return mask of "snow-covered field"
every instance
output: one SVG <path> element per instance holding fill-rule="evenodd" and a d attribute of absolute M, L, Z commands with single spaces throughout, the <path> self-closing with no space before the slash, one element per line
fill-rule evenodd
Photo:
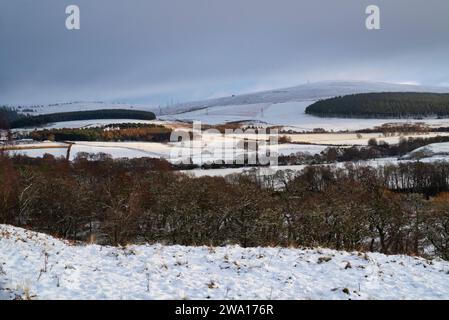
<path fill-rule="evenodd" d="M 260 176 L 272 176 L 279 171 L 288 171 L 297 172 L 302 170 L 309 165 L 288 165 L 284 166 L 254 167 L 229 168 L 221 169 L 201 169 L 185 170 L 181 172 L 197 177 L 208 176 L 226 176 L 232 174 L 248 173 L 254 171 Z M 315 166 L 333 166 L 337 168 L 345 168 L 346 165 L 351 164 L 362 167 L 380 167 L 390 165 L 397 165 L 401 163 L 408 163 L 416 161 L 412 159 L 400 159 L 393 157 L 388 157 L 386 158 L 379 158 L 370 160 L 353 162 L 340 162 L 332 164 L 318 164 Z M 424 163 L 449 162 L 449 154 L 447 155 L 440 155 L 430 156 L 419 160 Z"/>
<path fill-rule="evenodd" d="M 35 299 L 449 299 L 449 262 L 405 256 L 387 256 L 375 253 L 352 253 L 323 249 L 260 248 L 242 248 L 237 246 L 217 247 L 194 247 L 151 245 L 132 245 L 120 248 L 94 245 L 73 245 L 48 236 L 5 225 L 0 225 L 0 299 L 12 299 L 16 297 Z"/>
<path fill-rule="evenodd" d="M 285 126 L 285 129 L 289 129 L 297 131 L 311 131 L 316 128 L 321 128 L 329 131 L 352 130 L 357 130 L 376 127 L 386 123 L 410 123 L 421 122 L 436 127 L 442 127 L 449 126 L 449 119 L 436 119 L 432 118 L 419 120 L 407 119 L 362 119 L 340 118 L 327 118 L 314 116 L 306 114 L 305 110 L 307 106 L 311 105 L 315 101 L 302 101 L 298 102 L 272 103 L 263 103 L 236 105 L 218 106 L 177 114 L 164 116 L 160 118 L 171 121 L 177 120 L 188 121 L 200 121 L 206 124 L 219 124 L 229 122 L 239 121 L 260 122 L 269 125 L 278 125 Z"/>
<path fill-rule="evenodd" d="M 146 157 L 167 159 L 168 161 L 175 162 L 185 158 L 184 154 L 193 153 L 191 159 L 194 164 L 202 164 L 212 160 L 231 159 L 235 156 L 231 153 L 206 154 L 203 150 L 218 148 L 222 141 L 210 137 L 204 148 L 191 148 L 189 144 L 173 143 L 168 144 L 144 142 L 73 142 L 69 159 L 74 160 L 78 153 L 102 153 L 109 154 L 113 159 L 126 158 L 135 158 Z M 360 166 L 370 166 L 374 167 L 412 162 L 419 156 L 421 162 L 429 163 L 443 161 L 449 161 L 449 143 L 437 143 L 418 149 L 399 159 L 395 157 L 382 158 L 350 163 Z M 257 171 L 258 175 L 265 176 L 273 175 L 278 171 L 302 171 L 307 165 L 288 165 L 286 166 L 276 166 L 253 168 L 249 167 L 216 169 L 197 169 L 182 171 L 187 174 L 198 177 L 205 176 L 225 176 L 231 174 L 237 174 L 252 171 Z M 32 157 L 41 157 L 45 154 L 51 154 L 57 157 L 66 157 L 68 145 L 57 143 L 47 142 L 40 144 L 21 145 L 19 150 L 8 151 L 12 154 L 20 154 Z M 299 153 L 312 155 L 321 153 L 328 147 L 324 145 L 290 144 L 279 144 L 277 152 L 281 155 L 286 155 Z M 347 163 L 341 162 L 332 165 L 343 168 Z"/>
<path fill-rule="evenodd" d="M 66 143 L 58 142 L 47 141 L 41 142 L 37 142 L 30 140 L 31 141 L 26 140 L 28 141 L 18 141 L 13 144 L 8 144 L 1 147 L 3 147 L 7 149 L 23 149 L 42 148 L 66 148 L 67 144 Z"/>
<path fill-rule="evenodd" d="M 42 157 L 46 154 L 50 154 L 56 157 L 66 157 L 67 154 L 68 144 L 55 142 L 45 141 L 47 142 L 22 143 L 18 143 L 13 145 L 0 146 L 0 150 L 6 150 L 7 153 L 11 155 L 24 155 L 35 158 Z"/>
<path fill-rule="evenodd" d="M 236 145 L 237 141 L 241 140 L 244 136 L 237 135 L 225 136 L 217 134 L 204 134 L 201 141 L 197 144 L 177 142 L 173 143 L 133 142 L 94 142 L 74 141 L 71 149 L 70 158 L 72 160 L 76 157 L 78 153 L 103 153 L 111 155 L 112 158 L 138 158 L 142 157 L 161 158 L 174 162 L 191 158 L 194 164 L 201 164 L 213 160 L 231 160 L 244 153 L 244 148 L 229 149 L 231 146 Z M 55 157 L 66 156 L 68 144 L 51 142 L 36 143 L 15 145 L 9 153 L 27 155 L 31 157 L 41 157 L 46 153 L 54 155 Z M 267 148 L 281 155 L 286 155 L 300 153 L 308 154 L 312 155 L 320 153 L 328 147 L 324 145 L 292 144 L 282 144 L 275 146 L 260 146 L 260 153 Z M 250 139 L 256 137 L 248 136 Z"/>
<path fill-rule="evenodd" d="M 315 101 L 334 96 L 366 92 L 405 91 L 424 92 L 449 92 L 448 87 L 429 87 L 384 83 L 356 81 L 327 81 L 318 83 L 304 84 L 296 87 L 259 92 L 201 101 L 185 103 L 154 110 L 154 107 L 101 102 L 87 103 L 81 102 L 38 107 L 33 107 L 37 113 L 44 113 L 113 108 L 121 108 L 151 110 L 164 115 L 157 121 L 147 121 L 120 119 L 110 120 L 94 120 L 63 122 L 49 124 L 44 128 L 76 128 L 98 126 L 114 123 L 128 122 L 133 123 L 151 123 L 187 128 L 187 123 L 181 124 L 175 121 L 201 121 L 206 124 L 215 124 L 233 121 L 244 121 L 264 123 L 298 131 L 310 131 L 316 128 L 321 128 L 331 131 L 364 129 L 379 126 L 385 123 L 423 122 L 435 127 L 449 127 L 449 119 L 425 119 L 421 120 L 399 119 L 351 119 L 315 117 L 304 113 L 305 108 Z M 200 147 L 193 148 L 187 143 L 171 143 L 113 142 L 75 142 L 71 151 L 71 160 L 80 152 L 109 154 L 114 158 L 129 158 L 146 157 L 163 158 L 174 162 L 191 158 L 194 165 L 217 160 L 231 160 L 242 154 L 243 150 L 222 151 L 225 145 L 233 142 L 231 137 L 225 138 L 219 135 L 206 134 Z M 397 143 L 401 137 L 422 137 L 449 136 L 449 133 L 431 133 L 416 135 L 398 135 L 385 137 L 380 133 L 358 134 L 352 133 L 328 133 L 324 134 L 294 134 L 288 135 L 293 142 L 305 144 L 283 144 L 278 146 L 278 154 L 285 155 L 297 153 L 319 154 L 329 145 L 367 145 L 371 137 L 392 144 Z M 39 148 L 29 147 L 13 152 L 41 158 L 46 152 L 59 157 L 67 155 L 64 148 L 45 148 L 42 144 Z M 430 161 L 445 159 L 447 152 L 430 152 L 429 153 Z M 227 172 L 240 172 L 248 169 L 220 169 L 216 171 L 208 171 L 209 174 Z M 277 168 L 265 168 L 260 171 L 273 172 Z M 257 139 L 250 134 L 246 134 L 245 139 Z M 202 169 L 194 172 L 203 175 Z"/>
<path fill-rule="evenodd" d="M 245 151 L 243 149 L 229 150 L 226 149 L 226 144 L 230 145 L 234 142 L 230 139 L 217 136 L 218 137 L 205 136 L 203 142 L 197 147 L 189 143 L 185 144 L 181 143 L 162 143 L 140 142 L 76 142 L 72 147 L 71 159 L 72 159 L 80 152 L 97 153 L 101 152 L 109 154 L 114 158 L 132 158 L 145 157 L 162 158 L 172 162 L 176 162 L 185 159 L 191 158 L 194 164 L 200 164 L 214 160 L 231 160 Z M 312 155 L 321 153 L 328 146 L 316 145 L 288 144 L 282 144 L 275 147 L 269 146 L 268 149 L 278 152 L 279 155 L 286 155 L 300 153 L 306 153 Z M 266 148 L 262 146 L 260 152 Z"/>
<path fill-rule="evenodd" d="M 83 128 L 100 127 L 112 124 L 131 123 L 148 124 L 163 125 L 171 123 L 166 121 L 150 120 L 145 120 L 123 119 L 96 119 L 94 120 L 85 120 L 69 121 L 50 123 L 42 126 L 26 128 L 16 129 L 12 130 L 15 132 L 25 132 L 37 130 L 50 129 L 55 129 L 72 128 L 76 129 L 79 128 Z"/>
<path fill-rule="evenodd" d="M 256 167 L 224 168 L 226 169 L 201 169 L 185 170 L 181 172 L 197 177 L 208 176 L 224 176 L 232 174 L 237 174 L 246 173 L 254 171 L 260 176 L 271 176 L 275 174 L 279 171 L 288 171 L 297 172 L 302 170 L 309 165 L 287 165 L 285 166 L 278 166 Z M 393 165 L 402 162 L 404 163 L 410 160 L 399 160 L 393 157 L 389 157 L 387 158 L 382 158 L 365 161 L 351 162 L 353 164 L 360 166 L 365 166 L 378 167 L 388 165 Z M 349 163 L 345 162 L 341 162 L 333 164 L 318 164 L 317 166 L 327 165 L 330 166 L 334 166 L 339 168 L 343 168 Z M 435 159 L 435 161 L 440 161 L 443 159 Z M 430 163 L 432 159 L 429 158 Z"/>
<path fill-rule="evenodd" d="M 412 134 L 396 134 L 392 136 L 385 137 L 382 133 L 364 133 L 358 135 L 354 133 L 327 133 L 305 134 L 287 134 L 286 136 L 290 137 L 292 142 L 299 142 L 330 145 L 368 145 L 369 140 L 373 138 L 377 140 L 377 142 L 386 142 L 390 144 L 398 144 L 401 138 L 430 138 L 440 136 L 449 136 L 449 132 L 428 132 L 430 133 Z"/>
<path fill-rule="evenodd" d="M 18 155 L 27 156 L 33 158 L 41 158 L 45 156 L 46 154 L 50 154 L 57 158 L 64 157 L 64 159 L 67 155 L 67 148 L 40 148 L 36 149 L 22 149 L 10 151 L 8 151 L 9 154 L 14 155 Z"/>
<path fill-rule="evenodd" d="M 200 147 L 194 147 L 190 144 L 176 143 L 124 142 L 73 142 L 70 155 L 70 160 L 74 160 L 79 153 L 91 153 L 95 154 L 102 153 L 109 154 L 113 159 L 149 157 L 165 159 L 174 163 L 191 158 L 192 162 L 199 165 L 215 160 L 232 160 L 243 151 L 238 149 L 235 153 L 228 151 L 219 152 L 208 154 L 206 150 L 221 150 L 226 140 L 211 135 L 206 137 Z M 367 166 L 376 167 L 416 161 L 417 157 L 422 162 L 430 163 L 442 161 L 449 161 L 449 143 L 436 143 L 418 149 L 399 159 L 395 157 L 382 158 L 365 161 L 350 162 L 358 166 Z M 197 169 L 182 171 L 187 174 L 198 177 L 205 176 L 223 176 L 255 171 L 262 176 L 270 176 L 279 171 L 291 171 L 295 172 L 303 170 L 307 165 L 288 165 L 286 166 L 274 166 L 254 168 L 248 167 L 217 169 Z M 68 145 L 62 143 L 44 142 L 40 143 L 26 144 L 15 146 L 18 150 L 7 151 L 11 154 L 19 154 L 31 157 L 41 157 L 45 154 L 51 154 L 57 157 L 66 157 Z M 276 151 L 281 155 L 287 155 L 300 153 L 311 155 L 319 154 L 329 146 L 323 145 L 293 144 L 279 144 Z M 343 168 L 347 163 L 341 162 L 332 165 Z M 270 150 L 275 150 L 272 146 L 268 146 Z M 260 152 L 263 152 L 265 147 L 261 147 Z"/>

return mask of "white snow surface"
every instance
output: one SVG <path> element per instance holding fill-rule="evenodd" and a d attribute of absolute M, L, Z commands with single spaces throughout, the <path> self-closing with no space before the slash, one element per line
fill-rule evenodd
<path fill-rule="evenodd" d="M 392 122 L 416 122 L 408 119 L 360 119 L 326 118 L 317 117 L 305 114 L 305 108 L 318 100 L 351 94 L 375 92 L 435 92 L 440 93 L 449 92 L 449 87 L 431 87 L 389 83 L 361 81 L 324 81 L 322 82 L 310 83 L 293 87 L 233 96 L 194 102 L 183 103 L 164 109 L 162 119 L 170 120 L 199 121 L 209 124 L 216 124 L 237 121 L 259 122 L 271 125 L 283 125 L 296 130 L 311 130 L 315 128 L 322 128 L 328 130 L 353 130 L 369 128 Z M 449 124 L 449 119 L 425 119 L 425 122 L 431 125 L 442 126 Z"/>
<path fill-rule="evenodd" d="M 73 245 L 46 235 L 6 225 L 0 225 L 0 299 L 11 299 L 17 297 L 36 299 L 449 299 L 449 262 L 400 255 L 390 256 L 374 253 L 347 252 L 324 249 L 260 248 L 242 248 L 238 246 L 216 247 L 196 247 L 149 245 L 132 245 L 124 247 L 114 247 L 94 245 Z"/>
<path fill-rule="evenodd" d="M 414 158 L 417 156 L 428 158 L 433 158 L 440 157 L 447 158 L 449 155 L 449 142 L 444 142 L 442 143 L 436 143 L 427 145 L 414 150 L 411 152 L 406 156 L 403 158 Z"/>
<path fill-rule="evenodd" d="M 166 159 L 172 162 L 177 162 L 191 158 L 194 164 L 202 164 L 209 161 L 228 160 L 235 159 L 238 155 L 243 154 L 245 150 L 241 148 L 231 149 L 225 149 L 240 139 L 239 135 L 226 137 L 222 135 L 214 134 L 204 134 L 203 138 L 197 146 L 191 143 L 174 142 L 170 143 L 142 142 L 98 142 L 74 141 L 71 149 L 70 160 L 74 160 L 78 153 L 102 153 L 109 154 L 113 159 L 126 158 L 140 158 L 145 157 Z M 32 143 L 15 146 L 18 150 L 7 151 L 11 154 L 16 154 L 27 155 L 30 157 L 41 157 L 45 154 L 51 154 L 57 157 L 66 156 L 67 152 L 68 144 L 48 142 L 42 143 Z M 269 146 L 260 146 L 260 153 L 267 149 L 282 155 L 287 155 L 299 153 L 314 155 L 320 153 L 328 147 L 324 145 L 293 144 L 289 143 Z"/>
<path fill-rule="evenodd" d="M 221 106 L 212 107 L 179 114 L 163 116 L 160 118 L 170 121 L 200 121 L 205 124 L 220 124 L 230 122 L 239 122 L 260 123 L 268 125 L 282 125 L 286 130 L 301 131 L 312 131 L 313 129 L 320 128 L 330 131 L 351 130 L 357 130 L 376 127 L 388 123 L 425 123 L 434 127 L 442 127 L 449 126 L 449 119 L 428 118 L 424 119 L 364 119 L 319 117 L 307 114 L 305 112 L 306 107 L 314 103 L 316 101 L 302 101 L 298 102 L 274 103 L 273 104 L 267 103 Z"/>
<path fill-rule="evenodd" d="M 293 87 L 277 89 L 265 91 L 206 100 L 183 103 L 164 109 L 164 112 L 168 114 L 175 114 L 201 108 L 210 108 L 220 106 L 233 106 L 257 104 L 276 104 L 290 102 L 304 102 L 351 94 L 375 92 L 425 92 L 448 93 L 449 87 L 434 87 L 392 83 L 365 81 L 347 80 L 349 81 L 324 81 L 304 84 Z"/>

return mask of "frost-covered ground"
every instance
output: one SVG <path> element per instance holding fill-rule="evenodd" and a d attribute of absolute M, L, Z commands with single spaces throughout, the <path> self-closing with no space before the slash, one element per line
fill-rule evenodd
<path fill-rule="evenodd" d="M 244 248 L 233 246 L 212 248 L 152 245 L 134 245 L 121 248 L 93 245 L 72 245 L 49 236 L 9 226 L 0 225 L 0 298 L 7 299 L 18 297 L 36 299 L 449 299 L 449 263 L 441 260 L 429 260 L 407 256 L 387 256 L 375 253 L 351 253 L 326 249 Z"/>

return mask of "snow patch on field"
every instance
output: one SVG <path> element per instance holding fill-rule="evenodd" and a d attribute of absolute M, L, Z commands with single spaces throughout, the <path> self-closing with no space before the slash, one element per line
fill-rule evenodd
<path fill-rule="evenodd" d="M 429 260 L 407 256 L 387 256 L 375 253 L 350 253 L 325 249 L 247 248 L 232 246 L 214 248 L 153 245 L 134 245 L 120 248 L 94 245 L 72 245 L 49 236 L 5 225 L 0 225 L 0 298 L 7 299 L 18 297 L 36 299 L 449 299 L 449 263 L 441 260 Z"/>

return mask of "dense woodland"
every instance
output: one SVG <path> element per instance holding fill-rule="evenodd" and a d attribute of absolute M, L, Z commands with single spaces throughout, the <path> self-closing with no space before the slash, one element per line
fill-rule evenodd
<path fill-rule="evenodd" d="M 45 125 L 46 124 L 56 122 L 85 120 L 108 119 L 125 119 L 148 120 L 154 120 L 156 116 L 152 112 L 136 110 L 118 109 L 107 109 L 103 110 L 95 110 L 81 111 L 58 113 L 46 114 L 34 116 L 22 115 L 18 118 L 13 120 L 9 123 L 10 128 L 22 128 Z"/>
<path fill-rule="evenodd" d="M 190 245 L 215 245 L 238 244 L 245 246 L 319 246 L 345 250 L 370 250 L 389 254 L 404 253 L 422 255 L 431 253 L 449 260 L 449 163 L 413 163 L 377 168 L 349 165 L 344 169 L 322 166 L 310 166 L 300 173 L 280 172 L 274 177 L 261 177 L 254 173 L 224 177 L 209 177 L 195 178 L 173 171 L 166 161 L 151 159 L 87 161 L 84 157 L 71 162 L 49 156 L 42 159 L 0 157 L 0 224 L 11 224 L 44 232 L 68 239 L 115 245 L 142 242 Z"/>
<path fill-rule="evenodd" d="M 382 118 L 398 118 L 421 117 L 432 116 L 449 117 L 449 94 L 423 93 L 367 93 L 365 94 L 358 94 L 321 100 L 311 105 L 306 108 L 306 113 L 319 116 L 334 117 Z"/>
<path fill-rule="evenodd" d="M 29 133 L 27 137 L 37 141 L 43 141 L 47 140 L 54 141 L 135 141 L 158 142 L 166 142 L 170 141 L 170 137 L 172 130 L 161 125 L 147 124 L 139 124 L 126 123 L 122 124 L 107 125 L 103 127 L 81 128 L 47 129 L 33 131 Z"/>

